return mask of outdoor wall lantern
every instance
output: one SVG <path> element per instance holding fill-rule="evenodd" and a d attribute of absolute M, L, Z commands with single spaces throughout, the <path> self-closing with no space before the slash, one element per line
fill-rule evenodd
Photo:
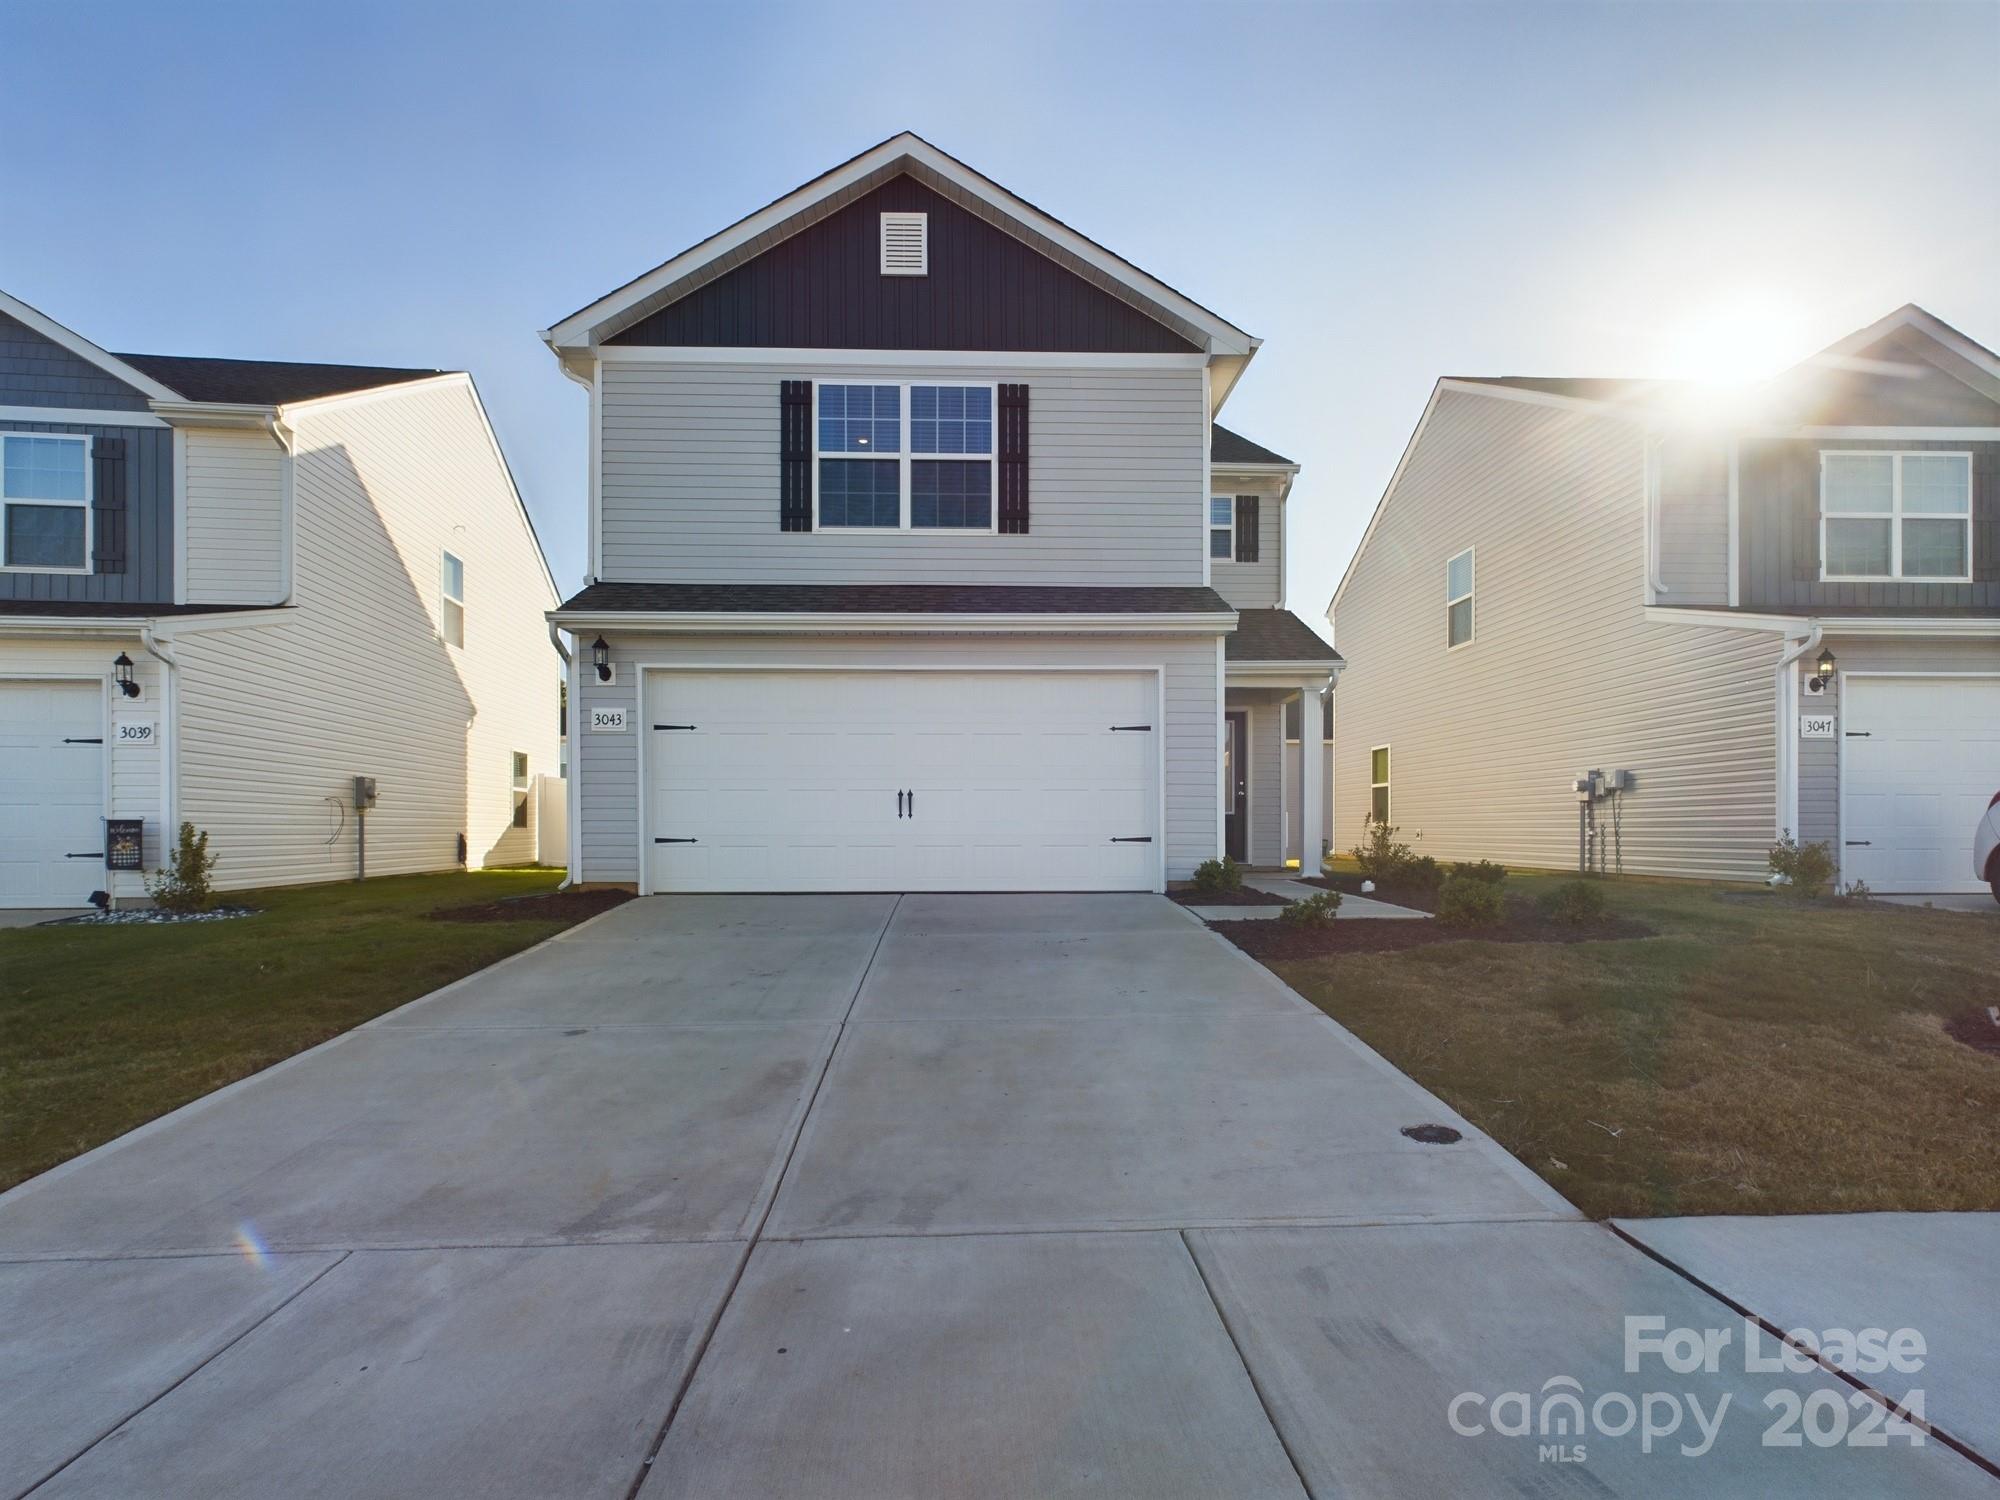
<path fill-rule="evenodd" d="M 1835 654 L 1829 649 L 1823 649 L 1816 663 L 1816 673 L 1811 685 L 1815 692 L 1823 692 L 1832 680 L 1836 664 Z"/>
<path fill-rule="evenodd" d="M 593 662 L 599 682 L 609 682 L 613 678 L 610 662 L 610 648 L 601 635 L 593 643 L 591 649 Z"/>
<path fill-rule="evenodd" d="M 140 689 L 134 678 L 134 663 L 128 655 L 121 651 L 114 661 L 115 678 L 120 691 L 128 698 L 139 697 Z"/>

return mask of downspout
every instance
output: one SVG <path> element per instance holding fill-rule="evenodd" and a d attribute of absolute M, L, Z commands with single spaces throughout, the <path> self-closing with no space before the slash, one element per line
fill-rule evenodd
<path fill-rule="evenodd" d="M 281 508 L 282 587 L 278 607 L 290 607 L 294 604 L 295 586 L 296 533 L 295 450 L 296 433 L 284 420 L 280 410 L 274 408 L 266 423 L 267 431 L 282 452 L 283 489 L 280 498 Z"/>
<path fill-rule="evenodd" d="M 140 625 L 140 638 L 143 649 L 164 665 L 160 743 L 163 829 L 161 836 L 162 851 L 169 848 L 178 836 L 179 815 L 178 796 L 177 723 L 178 713 L 177 688 L 178 660 L 167 645 L 155 638 L 153 621 L 146 621 Z"/>
<path fill-rule="evenodd" d="M 1643 479 L 1646 513 L 1646 563 L 1648 594 L 1646 602 L 1650 604 L 1657 602 L 1657 596 L 1671 591 L 1661 577 L 1661 453 L 1664 439 L 1659 433 L 1648 431 L 1643 438 Z"/>
<path fill-rule="evenodd" d="M 580 866 L 579 847 L 580 738 L 575 729 L 580 722 L 578 697 L 579 683 L 575 657 L 562 641 L 560 627 L 551 619 L 548 624 L 549 637 L 563 663 L 567 692 L 566 732 L 569 752 L 568 774 L 565 779 L 566 841 L 568 848 L 568 868 L 558 890 L 568 889 L 578 882 Z"/>
<path fill-rule="evenodd" d="M 1823 633 L 1822 627 L 1816 624 L 1785 652 L 1775 670 L 1774 692 L 1778 783 L 1777 787 L 1775 824 L 1778 836 L 1797 835 L 1797 775 L 1796 674 L 1793 670 L 1796 663 L 1819 646 Z"/>

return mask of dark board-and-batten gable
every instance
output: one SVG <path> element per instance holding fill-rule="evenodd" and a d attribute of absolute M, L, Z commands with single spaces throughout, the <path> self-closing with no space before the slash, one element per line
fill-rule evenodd
<path fill-rule="evenodd" d="M 900 175 L 605 340 L 615 346 L 818 348 L 1120 353 L 1193 353 L 1197 347 L 1177 332 L 911 176 Z M 928 274 L 885 277 L 880 263 L 880 215 L 886 211 L 928 214 Z"/>

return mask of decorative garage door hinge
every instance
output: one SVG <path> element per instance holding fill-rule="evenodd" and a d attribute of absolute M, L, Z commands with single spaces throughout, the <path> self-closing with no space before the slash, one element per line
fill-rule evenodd
<path fill-rule="evenodd" d="M 104 743 L 102 738 L 65 738 L 61 743 L 68 744 L 87 744 L 100 745 Z"/>
<path fill-rule="evenodd" d="M 1872 841 L 1862 840 L 1844 840 L 1847 847 L 1863 847 L 1872 846 Z"/>
<path fill-rule="evenodd" d="M 1119 837 L 1115 836 L 1109 841 L 1123 843 L 1152 843 L 1152 836 L 1139 836 Z"/>
<path fill-rule="evenodd" d="M 1110 725 L 1111 732 L 1151 732 L 1152 726 L 1148 724 L 1140 724 L 1136 725 Z"/>
<path fill-rule="evenodd" d="M 656 837 L 653 841 L 657 844 L 693 844 L 698 842 L 698 838 L 690 837 Z"/>
<path fill-rule="evenodd" d="M 1872 737 L 1872 732 L 1864 731 L 1845 731 L 1845 737 Z"/>
<path fill-rule="evenodd" d="M 698 727 L 693 724 L 656 724 L 652 726 L 655 731 L 693 731 Z"/>

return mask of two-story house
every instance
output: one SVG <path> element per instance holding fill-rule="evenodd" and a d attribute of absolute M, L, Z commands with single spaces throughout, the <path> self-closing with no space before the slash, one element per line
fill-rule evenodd
<path fill-rule="evenodd" d="M 1981 891 L 1971 860 L 1972 831 L 2000 783 L 2000 357 L 1913 305 L 1839 342 L 1754 394 L 1719 403 L 1699 390 L 1656 381 L 1507 377 L 1440 380 L 1330 606 L 1336 644 L 1356 662 L 1341 682 L 1336 762 L 1338 844 L 1352 845 L 1371 816 L 1396 824 L 1419 850 L 1438 856 L 1687 876 L 1762 878 L 1776 836 L 1830 844 L 1843 881 L 1886 893 Z"/>
<path fill-rule="evenodd" d="M 1328 689 L 1339 659 L 1282 607 L 1283 511 L 1296 467 L 1211 426 L 1259 340 L 919 138 L 904 133 L 854 158 L 564 319 L 543 334 L 567 374 L 590 392 L 589 584 L 551 616 L 573 634 L 572 867 L 577 879 L 653 890 L 1156 890 L 1226 850 L 1275 865 L 1281 854 L 1283 700 Z M 1304 745 L 1300 827 L 1319 829 L 1319 743 Z"/>
<path fill-rule="evenodd" d="M 536 778 L 556 772 L 561 661 L 539 615 L 556 597 L 540 548 L 470 378 L 447 371 L 109 353 L 16 299 L 0 294 L 0 907 L 80 907 L 96 894 L 143 897 L 143 873 L 107 870 L 107 821 L 140 821 L 144 870 L 157 869 L 182 819 L 208 831 L 223 889 L 317 881 L 371 875 L 532 861 L 537 857 Z M 356 808 L 355 777 L 375 778 L 375 806 Z"/>

